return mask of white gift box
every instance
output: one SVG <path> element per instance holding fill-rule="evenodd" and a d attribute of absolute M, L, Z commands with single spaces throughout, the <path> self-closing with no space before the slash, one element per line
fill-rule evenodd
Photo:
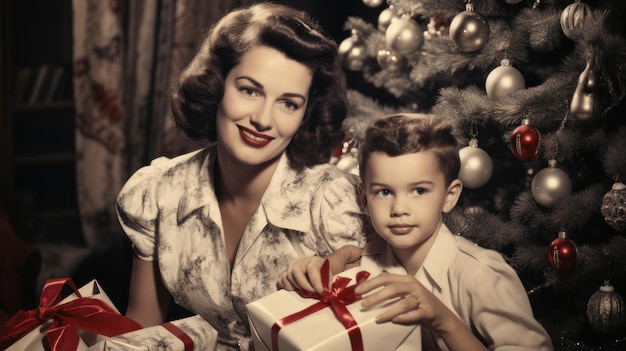
<path fill-rule="evenodd" d="M 340 350 L 351 350 L 352 346 L 348 332 L 344 326 L 337 318 L 330 307 L 326 307 L 305 317 L 279 328 L 277 339 L 277 345 L 272 345 L 272 329 L 277 322 L 285 317 L 301 311 L 317 303 L 316 299 L 301 297 L 298 293 L 293 291 L 280 290 L 272 294 L 247 304 L 250 325 L 255 351 L 272 350 L 287 351 Z M 377 324 L 374 318 L 387 308 L 388 303 L 363 309 L 359 301 L 346 306 L 348 310 L 358 324 L 362 338 L 363 351 L 421 350 L 421 332 L 418 325 L 400 325 L 389 322 Z M 352 279 L 352 285 L 357 272 L 363 270 L 357 267 L 338 275 Z"/>
<path fill-rule="evenodd" d="M 21 351 L 25 350 L 34 351 L 46 351 L 50 350 L 46 337 L 46 332 L 48 328 L 52 323 L 52 319 L 43 323 L 23 336 L 6 349 L 8 351 Z M 92 298 L 104 301 L 107 304 L 116 312 L 120 313 L 95 279 L 78 289 L 78 291 L 83 298 Z M 105 337 L 98 334 L 78 329 L 79 339 L 76 351 L 83 351 L 87 349 L 89 345 L 95 344 L 99 340 Z M 64 304 L 79 298 L 74 292 L 62 300 L 56 305 Z"/>
<path fill-rule="evenodd" d="M 207 322 L 199 316 L 195 315 L 159 325 L 138 330 L 113 337 L 108 337 L 92 346 L 87 349 L 89 351 L 115 351 L 138 350 L 146 351 L 153 350 L 184 351 L 194 350 L 201 351 L 210 351 L 216 349 L 217 337 L 217 331 Z"/>

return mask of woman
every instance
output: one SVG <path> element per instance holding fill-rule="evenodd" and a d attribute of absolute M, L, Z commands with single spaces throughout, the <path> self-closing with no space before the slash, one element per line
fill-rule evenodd
<path fill-rule="evenodd" d="M 218 332 L 218 350 L 251 349 L 245 304 L 277 290 L 274 284 L 288 264 L 299 258 L 325 255 L 347 244 L 363 246 L 362 215 L 356 200 L 356 179 L 327 164 L 332 150 L 344 139 L 341 126 L 347 112 L 345 78 L 337 52 L 336 43 L 324 35 L 317 23 L 304 13 L 282 5 L 261 3 L 228 13 L 212 28 L 196 56 L 182 73 L 172 98 L 172 105 L 178 128 L 190 137 L 214 142 L 212 146 L 171 159 L 160 158 L 135 173 L 126 183 L 118 196 L 117 207 L 121 225 L 131 240 L 135 251 L 127 316 L 146 326 L 163 323 L 171 300 L 208 320 Z"/>

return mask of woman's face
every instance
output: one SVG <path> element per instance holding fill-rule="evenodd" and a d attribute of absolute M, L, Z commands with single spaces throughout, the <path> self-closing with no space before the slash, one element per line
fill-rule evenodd
<path fill-rule="evenodd" d="M 290 142 L 302 123 L 308 100 L 309 89 L 312 82 L 312 72 L 307 66 L 288 58 L 281 52 L 272 48 L 262 46 L 253 48 L 243 55 L 240 63 L 231 70 L 226 77 L 224 95 L 217 112 L 217 137 L 218 147 L 222 147 L 228 154 L 241 163 L 255 165 L 277 160 Z"/>

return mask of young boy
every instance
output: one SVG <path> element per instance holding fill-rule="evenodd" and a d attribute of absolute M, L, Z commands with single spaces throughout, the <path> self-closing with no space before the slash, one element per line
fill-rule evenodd
<path fill-rule="evenodd" d="M 550 338 L 534 317 L 526 292 L 516 273 L 497 252 L 479 247 L 461 236 L 453 235 L 443 222 L 442 216 L 454 208 L 462 191 L 462 182 L 457 178 L 460 167 L 458 142 L 452 133 L 452 129 L 441 117 L 415 114 L 402 114 L 380 119 L 368 127 L 360 152 L 359 169 L 361 180 L 359 191 L 363 209 L 369 215 L 372 227 L 379 235 L 362 249 L 350 245 L 330 255 L 332 273 L 346 269 L 346 263 L 360 259 L 360 266 L 371 273 L 372 278 L 360 285 L 355 292 L 365 294 L 381 288 L 362 300 L 362 307 L 369 307 L 393 298 L 402 297 L 376 318 L 379 323 L 390 321 L 402 324 L 421 324 L 422 350 L 553 350 Z M 323 258 L 310 258 L 290 267 L 278 282 L 278 287 L 322 291 L 319 269 Z"/>

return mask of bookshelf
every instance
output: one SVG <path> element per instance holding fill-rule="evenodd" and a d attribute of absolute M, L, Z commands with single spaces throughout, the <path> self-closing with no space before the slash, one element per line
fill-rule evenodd
<path fill-rule="evenodd" d="M 2 26 L 1 59 L 0 64 L 4 95 L 0 103 L 2 111 L 0 130 L 3 142 L 0 154 L 2 166 L 1 189 L 1 200 L 7 209 L 16 232 L 23 239 L 38 245 L 83 245 L 78 210 L 76 179 L 75 115 L 73 100 L 71 66 L 72 60 L 72 0 L 49 1 L 41 0 L 10 0 L 2 2 L 1 22 Z"/>

